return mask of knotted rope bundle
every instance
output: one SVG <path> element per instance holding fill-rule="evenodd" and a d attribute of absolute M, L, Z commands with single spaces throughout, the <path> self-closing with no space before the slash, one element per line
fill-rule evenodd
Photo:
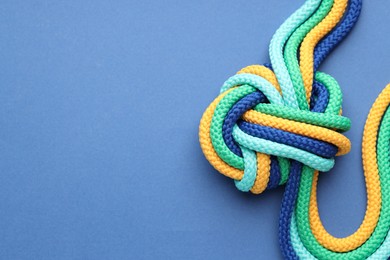
<path fill-rule="evenodd" d="M 390 128 L 390 112 L 386 112 L 390 101 L 390 85 L 381 94 L 373 106 L 367 120 L 363 140 L 363 161 L 367 191 L 367 208 L 365 217 L 359 229 L 351 236 L 344 238 L 335 238 L 328 233 L 323 226 L 318 213 L 316 194 L 316 188 L 319 172 L 329 171 L 334 165 L 334 157 L 348 153 L 351 147 L 350 141 L 341 134 L 350 128 L 350 120 L 341 115 L 342 95 L 339 84 L 329 75 L 316 70 L 330 52 L 348 33 L 357 21 L 361 8 L 361 0 L 308 0 L 276 32 L 270 44 L 270 56 L 272 65 L 252 65 L 241 70 L 223 84 L 220 94 L 208 107 L 201 120 L 199 133 L 202 150 L 210 163 L 221 173 L 235 180 L 236 187 L 241 191 L 259 194 L 265 190 L 287 183 L 283 199 L 279 225 L 280 243 L 283 254 L 288 259 L 367 259 L 387 259 L 390 255 L 390 204 L 390 176 L 390 156 L 389 152 Z"/>
<path fill-rule="evenodd" d="M 326 113 L 292 109 L 286 106 L 280 93 L 280 88 L 270 70 L 263 66 L 250 66 L 242 70 L 235 76 L 226 81 L 222 88 L 220 96 L 209 106 L 202 119 L 200 132 L 202 148 L 206 156 L 213 166 L 223 174 L 236 180 L 236 187 L 243 191 L 251 191 L 257 194 L 263 192 L 265 188 L 273 188 L 280 184 L 284 184 L 288 178 L 290 159 L 296 160 L 321 171 L 328 171 L 334 166 L 334 155 L 341 155 L 347 153 L 350 149 L 350 141 L 336 130 L 344 131 L 350 127 L 349 119 L 339 115 L 341 105 L 340 90 L 336 82 L 326 74 L 319 74 L 319 80 L 315 86 L 312 105 L 314 111 L 325 108 Z M 322 84 L 327 82 L 328 91 Z"/>

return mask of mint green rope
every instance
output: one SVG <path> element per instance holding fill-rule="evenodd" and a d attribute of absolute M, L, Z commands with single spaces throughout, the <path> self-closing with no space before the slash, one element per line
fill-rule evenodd
<path fill-rule="evenodd" d="M 284 53 L 284 60 L 294 87 L 297 98 L 299 104 L 299 108 L 303 110 L 309 110 L 309 108 L 306 97 L 306 93 L 300 69 L 297 53 L 299 53 L 298 49 L 303 40 L 313 27 L 323 20 L 327 15 L 331 9 L 334 1 L 332 0 L 324 0 L 318 9 L 313 16 L 312 16 L 294 32 L 288 41 L 285 48 Z"/>
<path fill-rule="evenodd" d="M 293 108 L 297 108 L 299 107 L 297 99 L 293 85 L 287 68 L 284 62 L 283 57 L 283 52 L 284 46 L 290 35 L 316 11 L 320 4 L 322 0 L 307 0 L 304 5 L 288 18 L 276 32 L 273 37 L 270 44 L 269 51 L 271 62 L 273 66 L 273 69 L 278 80 L 280 86 L 282 90 L 283 97 L 287 105 Z"/>

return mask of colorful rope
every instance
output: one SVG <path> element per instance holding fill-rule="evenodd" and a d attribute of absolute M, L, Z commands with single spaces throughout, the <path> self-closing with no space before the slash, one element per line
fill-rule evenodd
<path fill-rule="evenodd" d="M 334 157 L 348 153 L 351 147 L 350 141 L 341 134 L 350 128 L 350 120 L 341 115 L 342 95 L 339 85 L 331 76 L 317 70 L 323 60 L 347 35 L 356 23 L 361 10 L 362 0 L 306 0 L 303 6 L 284 22 L 272 38 L 269 51 L 272 65 L 263 66 L 253 65 L 241 70 L 223 84 L 220 95 L 207 108 L 201 120 L 199 131 L 200 143 L 206 158 L 219 172 L 235 180 L 236 187 L 240 190 L 257 194 L 286 183 L 279 223 L 280 246 L 286 259 L 388 259 L 390 255 L 390 184 L 390 155 L 389 151 L 390 139 L 390 113 L 387 109 L 390 103 L 390 84 L 386 87 L 376 100 L 368 116 L 363 137 L 363 162 L 367 193 L 367 205 L 365 217 L 359 229 L 353 234 L 345 238 L 335 238 L 327 232 L 322 224 L 318 211 L 316 193 L 319 172 L 329 171 L 334 165 Z"/>

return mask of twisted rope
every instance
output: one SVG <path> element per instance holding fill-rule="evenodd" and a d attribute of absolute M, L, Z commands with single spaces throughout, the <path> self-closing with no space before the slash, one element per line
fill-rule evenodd
<path fill-rule="evenodd" d="M 390 180 L 389 176 L 390 166 L 389 144 L 390 140 L 390 113 L 387 109 L 390 103 L 390 85 L 386 87 L 376 100 L 368 116 L 363 137 L 363 163 L 367 192 L 367 205 L 365 217 L 361 225 L 355 233 L 345 238 L 336 238 L 329 234 L 323 226 L 318 212 L 316 190 L 319 173 L 331 170 L 334 165 L 334 157 L 348 153 L 351 147 L 350 141 L 342 134 L 350 128 L 350 120 L 342 115 L 342 92 L 336 80 L 329 75 L 317 70 L 324 59 L 349 33 L 357 21 L 361 10 L 362 0 L 309 0 L 285 21 L 272 38 L 269 49 L 272 66 L 253 65 L 242 69 L 223 84 L 220 94 L 209 106 L 202 117 L 199 130 L 200 144 L 207 160 L 221 173 L 235 180 L 235 185 L 239 190 L 256 194 L 286 184 L 285 192 L 283 197 L 279 225 L 280 245 L 285 259 L 388 259 L 390 255 Z"/>

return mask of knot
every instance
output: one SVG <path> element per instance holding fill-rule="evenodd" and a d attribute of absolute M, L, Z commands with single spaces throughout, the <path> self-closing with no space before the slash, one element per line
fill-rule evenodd
<path fill-rule="evenodd" d="M 328 75 L 323 73 L 316 74 L 310 99 L 309 110 L 301 110 L 287 106 L 283 98 L 279 84 L 272 70 L 264 66 L 254 65 L 243 69 L 226 81 L 222 86 L 220 95 L 212 102 L 203 115 L 200 126 L 200 141 L 203 152 L 211 164 L 221 173 L 235 180 L 237 188 L 243 191 L 251 191 L 257 194 L 283 184 L 287 181 L 290 169 L 290 161 L 295 160 L 319 171 L 329 171 L 334 165 L 334 157 L 348 153 L 350 149 L 350 141 L 340 133 L 349 129 L 350 123 L 348 118 L 341 116 L 341 91 L 336 81 Z"/>

